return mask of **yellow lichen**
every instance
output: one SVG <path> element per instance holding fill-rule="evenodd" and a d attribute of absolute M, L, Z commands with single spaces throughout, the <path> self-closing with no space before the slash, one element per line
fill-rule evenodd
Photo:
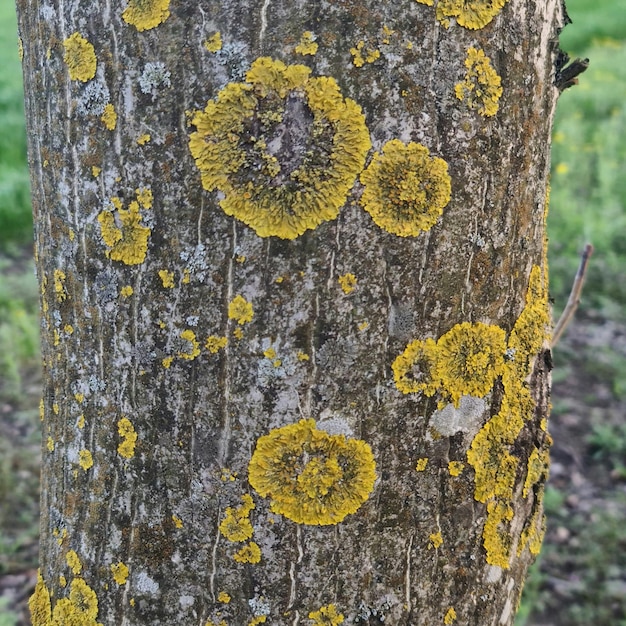
<path fill-rule="evenodd" d="M 97 178 L 101 172 L 101 168 L 97 166 L 92 166 L 91 170 L 94 177 L 95 178 Z"/>
<path fill-rule="evenodd" d="M 260 615 L 262 616 L 257 616 L 252 619 L 248 624 L 247 626 L 258 626 L 258 624 L 265 623 L 267 619 L 265 615 Z"/>
<path fill-rule="evenodd" d="M 40 421 L 43 421 L 45 417 L 45 406 L 43 398 L 41 398 L 39 402 L 39 413 Z"/>
<path fill-rule="evenodd" d="M 338 524 L 348 515 L 356 512 L 369 497 L 376 479 L 374 458 L 370 446 L 362 440 L 348 439 L 342 435 L 331 435 L 316 428 L 314 419 L 307 419 L 272 431 L 259 439 L 249 465 L 249 482 L 261 496 L 270 498 L 272 512 L 280 514 L 297 523 L 316 525 Z"/>
<path fill-rule="evenodd" d="M 432 227 L 441 215 L 451 196 L 451 184 L 446 161 L 437 157 L 431 157 L 428 149 L 423 145 L 412 142 L 406 144 L 394 138 L 384 145 L 381 153 L 376 153 L 369 165 L 359 178 L 364 187 L 360 202 L 379 227 L 398 236 L 416 236 Z"/>
<path fill-rule="evenodd" d="M 79 558 L 77 554 L 74 550 L 69 550 L 66 555 L 66 562 L 69 567 L 74 575 L 79 575 L 82 569 L 82 565 Z"/>
<path fill-rule="evenodd" d="M 107 256 L 116 261 L 120 261 L 128 265 L 133 265 L 143 263 L 147 252 L 148 240 L 152 230 L 141 224 L 143 218 L 140 211 L 140 204 L 145 208 L 150 208 L 152 197 L 150 191 L 148 197 L 145 190 L 137 190 L 137 200 L 130 202 L 128 209 L 124 209 L 120 200 L 116 196 L 111 199 L 113 210 L 104 210 L 98 216 L 103 241 L 109 248 L 106 252 Z"/>
<path fill-rule="evenodd" d="M 58 302 L 64 301 L 67 297 L 67 293 L 65 289 L 64 282 L 66 278 L 66 275 L 64 271 L 59 269 L 54 269 L 54 285 L 55 297 Z"/>
<path fill-rule="evenodd" d="M 449 25 L 449 18 L 455 18 L 458 24 L 466 28 L 475 30 L 485 27 L 499 13 L 504 6 L 507 0 L 439 0 L 436 10 L 437 19 L 446 27 Z"/>
<path fill-rule="evenodd" d="M 59 583 L 64 589 L 67 585 L 67 580 L 65 576 L 61 574 L 59 577 Z"/>
<path fill-rule="evenodd" d="M 122 16 L 125 22 L 136 27 L 137 31 L 142 31 L 154 28 L 165 21 L 170 15 L 169 8 L 170 0 L 130 0 L 127 8 L 123 11 Z"/>
<path fill-rule="evenodd" d="M 190 149 L 201 175 L 203 187 L 209 191 L 218 190 L 224 195 L 219 204 L 224 211 L 249 225 L 261 237 L 275 236 L 292 239 L 328 220 L 336 218 L 364 164 L 365 156 L 371 145 L 363 114 L 354 101 L 343 98 L 335 80 L 328 77 L 310 78 L 311 69 L 303 65 L 287 65 L 266 56 L 256 60 L 247 74 L 245 83 L 229 83 L 203 111 L 195 112 L 192 123 L 198 129 L 190 135 Z"/>
<path fill-rule="evenodd" d="M 233 336 L 234 334 L 235 338 L 239 340 L 243 338 L 244 334 L 243 331 L 240 327 L 236 327 L 233 331 Z"/>
<path fill-rule="evenodd" d="M 416 2 L 429 6 L 433 6 L 434 2 L 434 0 L 416 0 Z"/>
<path fill-rule="evenodd" d="M 120 586 L 126 583 L 129 575 L 129 569 L 123 562 L 119 562 L 116 564 L 111 564 L 110 568 L 113 576 L 114 581 Z"/>
<path fill-rule="evenodd" d="M 234 542 L 241 542 L 246 541 L 253 536 L 253 530 L 252 525 L 248 517 L 249 512 L 244 510 L 240 507 L 234 509 L 231 507 L 226 507 L 225 516 L 219 526 L 220 533 L 228 540 Z"/>
<path fill-rule="evenodd" d="M 104 107 L 104 111 L 101 117 L 101 120 L 104 124 L 107 129 L 111 131 L 115 130 L 117 122 L 117 114 L 114 107 L 110 102 Z"/>
<path fill-rule="evenodd" d="M 429 535 L 429 549 L 433 548 L 437 549 L 443 545 L 443 539 L 442 535 L 440 531 Z"/>
<path fill-rule="evenodd" d="M 485 54 L 483 50 L 469 47 L 465 61 L 466 71 L 463 82 L 455 84 L 455 94 L 458 99 L 465 102 L 469 108 L 477 110 L 479 114 L 488 117 L 496 114 L 499 106 L 498 102 L 502 94 L 501 79 L 491 65 L 490 60 Z"/>
<path fill-rule="evenodd" d="M 97 61 L 93 45 L 77 32 L 75 32 L 63 41 L 63 45 L 65 50 L 64 61 L 68 68 L 70 79 L 85 82 L 93 79 L 96 73 Z"/>
<path fill-rule="evenodd" d="M 189 342 L 190 345 L 187 351 L 180 351 L 178 354 L 179 357 L 186 360 L 192 360 L 199 356 L 201 351 L 199 342 L 196 338 L 195 332 L 190 329 L 186 329 L 180 333 L 180 337 L 185 341 Z"/>
<path fill-rule="evenodd" d="M 298 351 L 297 356 L 298 361 L 305 362 L 303 361 L 308 361 L 310 360 L 310 356 L 302 351 Z"/>
<path fill-rule="evenodd" d="M 426 457 L 422 457 L 417 460 L 416 467 L 416 471 L 421 472 L 425 470 L 429 459 Z"/>
<path fill-rule="evenodd" d="M 511 555 L 512 536 L 506 524 L 512 520 L 514 513 L 511 505 L 508 501 L 498 500 L 492 500 L 487 503 L 487 519 L 483 531 L 483 537 L 487 563 L 506 569 L 508 568 Z"/>
<path fill-rule="evenodd" d="M 222 40 L 220 31 L 215 33 L 215 34 L 211 36 L 208 40 L 204 42 L 204 46 L 206 50 L 212 53 L 218 52 L 222 47 Z"/>
<path fill-rule="evenodd" d="M 460 475 L 463 471 L 465 464 L 459 461 L 450 461 L 448 464 L 448 470 L 451 476 L 455 477 Z"/>
<path fill-rule="evenodd" d="M 30 597 L 28 603 L 32 622 L 32 626 L 50 626 L 51 622 L 52 609 L 51 604 L 50 595 L 42 577 L 40 569 L 38 570 L 37 577 L 37 582 L 33 593 Z"/>
<path fill-rule="evenodd" d="M 165 369 L 169 369 L 174 359 L 174 357 L 170 356 L 162 359 L 161 363 Z"/>
<path fill-rule="evenodd" d="M 212 335 L 207 338 L 205 343 L 205 347 L 209 350 L 210 353 L 215 354 L 221 349 L 223 349 L 227 346 L 228 342 L 227 337 L 224 337 Z"/>
<path fill-rule="evenodd" d="M 245 300 L 241 295 L 236 295 L 229 304 L 228 309 L 228 317 L 236 321 L 240 325 L 244 325 L 244 324 L 252 321 L 254 313 L 252 303 Z"/>
<path fill-rule="evenodd" d="M 311 612 L 308 615 L 309 619 L 313 620 L 312 626 L 338 626 L 344 622 L 344 618 L 343 614 L 337 612 L 336 606 L 332 604 L 320 607 L 319 610 Z"/>
<path fill-rule="evenodd" d="M 506 349 L 505 332 L 498 326 L 464 322 L 455 326 L 437 340 L 437 357 L 435 367 L 435 376 L 446 394 L 457 407 L 462 395 L 470 395 L 483 398 L 492 388 L 496 378 L 504 372 L 504 356 Z"/>
<path fill-rule="evenodd" d="M 256 543 L 252 541 L 243 547 L 234 554 L 233 558 L 236 562 L 243 563 L 248 563 L 255 564 L 261 562 L 261 552 L 260 547 Z"/>
<path fill-rule="evenodd" d="M 120 295 L 125 298 L 127 298 L 133 295 L 134 291 L 132 286 L 128 285 L 129 286 L 124 286 L 120 291 Z"/>
<path fill-rule="evenodd" d="M 310 55 L 312 56 L 316 54 L 318 49 L 318 45 L 315 41 L 316 37 L 311 31 L 305 31 L 302 35 L 298 44 L 295 48 L 295 52 L 302 55 Z"/>
<path fill-rule="evenodd" d="M 122 440 L 117 449 L 118 453 L 123 457 L 129 459 L 133 457 L 135 453 L 135 448 L 138 436 L 130 420 L 123 416 L 117 423 L 118 429 L 118 433 Z"/>
<path fill-rule="evenodd" d="M 542 509 L 539 505 L 543 495 L 543 488 L 538 500 L 538 505 L 535 511 L 525 526 L 520 536 L 516 555 L 520 556 L 523 550 L 528 546 L 530 553 L 535 556 L 539 554 L 545 533 L 546 529 L 545 522 L 545 517 L 542 513 Z"/>
<path fill-rule="evenodd" d="M 351 273 L 347 273 L 338 277 L 338 281 L 344 293 L 347 294 L 351 293 L 355 288 L 357 283 L 357 279 L 355 275 Z"/>
<path fill-rule="evenodd" d="M 179 529 L 183 527 L 183 523 L 182 519 L 178 516 L 174 514 L 171 517 L 172 521 L 177 529 Z"/>
<path fill-rule="evenodd" d="M 396 386 L 403 394 L 421 392 L 428 396 L 433 396 L 437 389 L 435 378 L 435 368 L 437 357 L 437 343 L 431 339 L 424 340 L 417 340 L 409 343 L 403 352 L 393 361 L 392 366 Z"/>
<path fill-rule="evenodd" d="M 51 626 L 103 626 L 95 621 L 98 614 L 98 603 L 96 595 L 92 588 L 81 578 L 76 578 L 71 582 L 69 597 L 60 599 L 56 603 L 52 612 Z"/>
<path fill-rule="evenodd" d="M 220 591 L 217 596 L 218 602 L 227 604 L 231 601 L 231 597 L 227 592 L 221 591 Z"/>
<path fill-rule="evenodd" d="M 82 469 L 86 471 L 93 466 L 93 459 L 92 455 L 90 451 L 86 449 L 79 450 L 79 464 Z"/>
<path fill-rule="evenodd" d="M 367 48 L 364 41 L 360 40 L 355 47 L 349 49 L 353 59 L 353 64 L 357 67 L 361 67 L 366 63 L 372 63 L 380 57 L 380 51 L 375 48 Z"/>
<path fill-rule="evenodd" d="M 450 607 L 447 611 L 444 617 L 444 625 L 448 626 L 452 624 L 456 621 L 457 617 L 456 610 L 452 607 Z"/>
<path fill-rule="evenodd" d="M 77 421 L 77 425 L 79 429 L 83 429 L 85 425 L 85 418 L 83 414 L 81 414 L 78 419 Z"/>
<path fill-rule="evenodd" d="M 527 465 L 527 473 L 524 484 L 522 496 L 527 498 L 531 489 L 543 478 L 547 478 L 549 463 L 549 451 L 546 449 L 541 450 L 535 447 L 529 457 Z"/>

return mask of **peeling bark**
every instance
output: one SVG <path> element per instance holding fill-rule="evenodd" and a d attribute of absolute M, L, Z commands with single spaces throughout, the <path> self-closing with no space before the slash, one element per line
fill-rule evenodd
<path fill-rule="evenodd" d="M 394 2 L 235 0 L 170 4 L 165 0 L 89 3 L 72 0 L 17 0 L 25 79 L 44 361 L 41 580 L 32 603 L 35 626 L 78 612 L 87 624 L 296 624 L 511 625 L 526 572 L 542 539 L 541 497 L 547 473 L 549 369 L 545 224 L 551 122 L 558 91 L 553 83 L 556 40 L 565 16 L 558 0 L 459 3 Z M 397 141 L 378 177 L 360 175 L 393 139 L 413 148 L 410 163 Z M 379 185 L 382 213 L 381 222 L 363 208 L 364 185 Z M 416 231 L 401 237 L 390 226 L 391 218 L 409 221 L 432 210 Z M 268 217 L 248 225 L 247 213 L 267 210 Z M 256 449 L 258 462 L 248 482 L 248 468 Z M 322 217 L 295 216 L 301 206 Z"/>

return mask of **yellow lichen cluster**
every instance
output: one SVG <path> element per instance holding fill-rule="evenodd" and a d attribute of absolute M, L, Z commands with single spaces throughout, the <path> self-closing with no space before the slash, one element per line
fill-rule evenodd
<path fill-rule="evenodd" d="M 381 153 L 376 153 L 367 169 L 360 176 L 361 183 L 365 186 L 361 199 L 362 205 L 378 226 L 399 236 L 417 236 L 423 231 L 430 229 L 441 215 L 451 196 L 451 184 L 446 162 L 438 157 L 431 157 L 428 149 L 423 145 L 412 142 L 405 144 L 395 138 L 384 145 Z"/>
<path fill-rule="evenodd" d="M 259 439 L 249 465 L 249 482 L 261 496 L 270 498 L 272 511 L 298 523 L 317 525 L 337 524 L 350 514 L 355 513 L 369 497 L 376 479 L 374 458 L 370 446 L 362 440 L 348 439 L 342 435 L 331 435 L 317 428 L 312 418 L 274 430 Z"/>
<path fill-rule="evenodd" d="M 81 36 L 78 32 L 75 32 L 63 41 L 63 45 L 65 50 L 64 61 L 68 68 L 70 79 L 86 82 L 94 78 L 97 66 L 97 60 L 93 46 L 88 40 Z"/>
<path fill-rule="evenodd" d="M 499 412 L 486 423 L 475 437 L 467 454 L 468 463 L 475 469 L 475 499 L 487 504 L 487 519 L 483 532 L 484 544 L 489 564 L 508 569 L 513 543 L 509 528 L 514 512 L 511 504 L 521 459 L 513 453 L 516 440 L 524 425 L 534 415 L 534 403 L 525 379 L 531 374 L 533 360 L 549 337 L 549 314 L 546 282 L 539 267 L 535 265 L 531 271 L 525 306 L 510 334 L 507 344 L 509 360 L 505 361 L 502 382 L 504 391 Z M 530 455 L 523 494 L 526 498 L 534 484 L 547 474 L 548 451 L 538 451 Z M 537 543 L 537 532 L 526 531 L 528 537 L 519 539 L 529 543 L 532 539 L 534 548 Z M 525 528 L 537 528 L 536 519 L 533 525 Z"/>
<path fill-rule="evenodd" d="M 218 95 L 216 100 L 209 101 L 204 111 L 196 111 L 191 123 L 198 129 L 190 135 L 190 150 L 201 173 L 203 187 L 208 191 L 219 190 L 223 195 L 220 205 L 224 212 L 248 224 L 261 237 L 276 236 L 290 240 L 328 220 L 336 218 L 364 164 L 365 156 L 371 145 L 362 110 L 353 100 L 343 98 L 335 79 L 328 77 L 311 78 L 311 69 L 303 65 L 288 65 L 263 56 L 253 63 L 244 83 L 229 83 Z"/>
<path fill-rule="evenodd" d="M 120 261 L 128 265 L 142 264 L 147 254 L 148 240 L 151 233 L 150 228 L 142 225 L 142 216 L 139 208 L 148 209 L 152 207 L 152 192 L 148 189 L 136 189 L 136 199 L 130 202 L 128 209 L 124 209 L 121 200 L 117 197 L 110 198 L 114 210 L 104 210 L 98 216 L 103 241 L 109 247 L 105 254 L 114 261 Z"/>
<path fill-rule="evenodd" d="M 437 549 L 443 545 L 443 539 L 442 535 L 440 531 L 429 535 L 429 544 L 428 548 L 430 549 L 432 548 Z"/>
<path fill-rule="evenodd" d="M 199 356 L 201 352 L 200 348 L 200 344 L 196 337 L 195 332 L 190 329 L 186 329 L 181 332 L 180 337 L 185 341 L 189 343 L 188 351 L 182 351 L 178 352 L 177 356 L 185 360 L 192 360 Z"/>
<path fill-rule="evenodd" d="M 206 339 L 205 346 L 211 354 L 216 354 L 220 349 L 224 349 L 228 345 L 228 341 L 227 337 L 211 335 Z"/>
<path fill-rule="evenodd" d="M 477 110 L 479 114 L 488 117 L 496 114 L 499 106 L 498 102 L 502 94 L 501 78 L 491 65 L 490 60 L 485 54 L 483 50 L 469 47 L 465 62 L 466 72 L 463 81 L 455 85 L 455 94 L 458 99 L 465 102 L 469 108 Z"/>
<path fill-rule="evenodd" d="M 436 341 L 429 339 L 412 341 L 407 347 L 393 362 L 392 367 L 397 388 L 404 393 L 415 393 L 420 392 L 429 397 L 439 392 L 443 402 L 452 402 L 458 407 L 461 396 L 468 395 L 483 397 L 491 390 L 497 377 L 504 373 L 504 356 L 506 349 L 505 332 L 497 326 L 464 322 L 455 326 Z"/>
<path fill-rule="evenodd" d="M 122 440 L 117 449 L 118 453 L 123 457 L 128 459 L 133 457 L 135 453 L 135 448 L 138 436 L 130 420 L 123 416 L 117 423 L 118 429 L 118 433 Z"/>
<path fill-rule="evenodd" d="M 122 13 L 122 17 L 125 22 L 135 27 L 139 31 L 149 30 L 164 22 L 170 15 L 169 8 L 170 0 L 130 0 L 128 6 Z"/>
<path fill-rule="evenodd" d="M 351 273 L 347 273 L 338 277 L 338 281 L 342 290 L 345 294 L 349 294 L 354 291 L 357 283 L 357 279 L 355 275 Z"/>
<path fill-rule="evenodd" d="M 215 33 L 215 34 L 211 36 L 208 40 L 204 42 L 204 46 L 206 50 L 212 53 L 215 53 L 221 50 L 223 44 L 220 31 Z"/>
<path fill-rule="evenodd" d="M 163 269 L 158 271 L 158 274 L 161 279 L 164 288 L 172 288 L 175 286 L 174 279 L 174 273 L 175 272 Z"/>
<path fill-rule="evenodd" d="M 82 469 L 86 471 L 93 466 L 93 459 L 92 455 L 90 451 L 86 449 L 79 450 L 79 464 Z"/>
<path fill-rule="evenodd" d="M 323 606 L 317 611 L 310 612 L 308 616 L 312 621 L 312 626 L 338 626 L 344 622 L 344 618 L 343 614 L 337 612 L 336 606 L 333 604 L 328 604 L 330 605 Z"/>
<path fill-rule="evenodd" d="M 456 610 L 452 607 L 450 607 L 446 613 L 444 617 L 444 625 L 448 626 L 452 624 L 456 621 L 457 617 Z"/>
<path fill-rule="evenodd" d="M 450 18 L 454 18 L 458 24 L 466 28 L 475 30 L 485 27 L 499 13 L 504 6 L 507 0 L 440 0 L 437 5 L 436 12 L 436 17 L 445 27 L 449 26 Z"/>
<path fill-rule="evenodd" d="M 236 321 L 239 325 L 243 325 L 252 321 L 254 313 L 252 303 L 245 300 L 243 296 L 237 294 L 229 304 L 228 309 L 228 318 Z"/>
<path fill-rule="evenodd" d="M 220 533 L 228 540 L 232 542 L 242 542 L 247 541 L 252 538 L 254 531 L 249 517 L 251 512 L 255 507 L 252 497 L 248 494 L 242 495 L 242 504 L 236 508 L 226 507 L 225 516 L 219 526 Z M 256 542 L 251 541 L 235 553 L 233 558 L 236 562 L 256 564 L 260 562 L 261 558 L 261 552 L 260 548 Z"/>
<path fill-rule="evenodd" d="M 380 51 L 376 48 L 372 48 L 366 47 L 364 41 L 360 40 L 355 47 L 351 48 L 350 52 L 353 58 L 353 64 L 357 67 L 361 67 L 366 63 L 370 64 L 380 58 Z"/>
<path fill-rule="evenodd" d="M 126 583 L 129 575 L 129 569 L 123 562 L 119 562 L 116 564 L 111 564 L 110 568 L 113 576 L 114 581 L 120 586 Z"/>
<path fill-rule="evenodd" d="M 75 550 L 69 550 L 66 554 L 66 562 L 68 566 L 74 575 L 78 575 L 82 570 L 82 564 L 78 555 Z"/>
<path fill-rule="evenodd" d="M 29 600 L 29 607 L 31 615 L 32 626 L 103 626 L 96 621 L 98 613 L 98 601 L 95 593 L 82 578 L 75 578 L 71 583 L 68 597 L 58 599 L 52 609 L 50 594 L 39 570 L 37 582 L 34 592 Z"/>
<path fill-rule="evenodd" d="M 117 114 L 114 107 L 110 102 L 104 108 L 103 115 L 102 113 L 101 120 L 105 126 L 108 130 L 112 131 L 116 128 L 117 120 Z"/>
<path fill-rule="evenodd" d="M 312 56 L 316 54 L 318 49 L 318 45 L 315 41 L 316 37 L 311 31 L 305 31 L 302 35 L 300 40 L 298 44 L 295 48 L 295 52 L 304 56 L 306 55 L 310 55 Z"/>
<path fill-rule="evenodd" d="M 54 286 L 55 298 L 58 302 L 62 302 L 67 299 L 67 294 L 64 283 L 66 276 L 65 272 L 59 269 L 55 269 L 53 274 L 54 282 Z"/>

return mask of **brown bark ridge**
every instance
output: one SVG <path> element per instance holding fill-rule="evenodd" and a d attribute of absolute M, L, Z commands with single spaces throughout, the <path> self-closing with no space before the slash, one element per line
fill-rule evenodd
<path fill-rule="evenodd" d="M 549 370 L 545 219 L 551 122 L 558 91 L 553 84 L 555 47 L 564 16 L 559 0 L 380 1 L 148 0 L 81 2 L 77 0 L 17 0 L 25 77 L 38 273 L 41 287 L 44 375 L 41 578 L 31 602 L 34 624 L 175 624 L 237 626 L 256 624 L 511 625 L 527 568 L 541 543 L 543 484 L 547 475 Z"/>

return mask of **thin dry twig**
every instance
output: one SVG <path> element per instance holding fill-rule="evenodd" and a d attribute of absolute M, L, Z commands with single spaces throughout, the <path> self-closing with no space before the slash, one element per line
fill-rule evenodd
<path fill-rule="evenodd" d="M 558 342 L 565 329 L 571 320 L 580 302 L 580 297 L 586 273 L 589 260 L 593 252 L 593 246 L 587 243 L 582 254 L 581 260 L 566 306 L 561 315 L 553 331 L 552 344 L 553 348 Z"/>

